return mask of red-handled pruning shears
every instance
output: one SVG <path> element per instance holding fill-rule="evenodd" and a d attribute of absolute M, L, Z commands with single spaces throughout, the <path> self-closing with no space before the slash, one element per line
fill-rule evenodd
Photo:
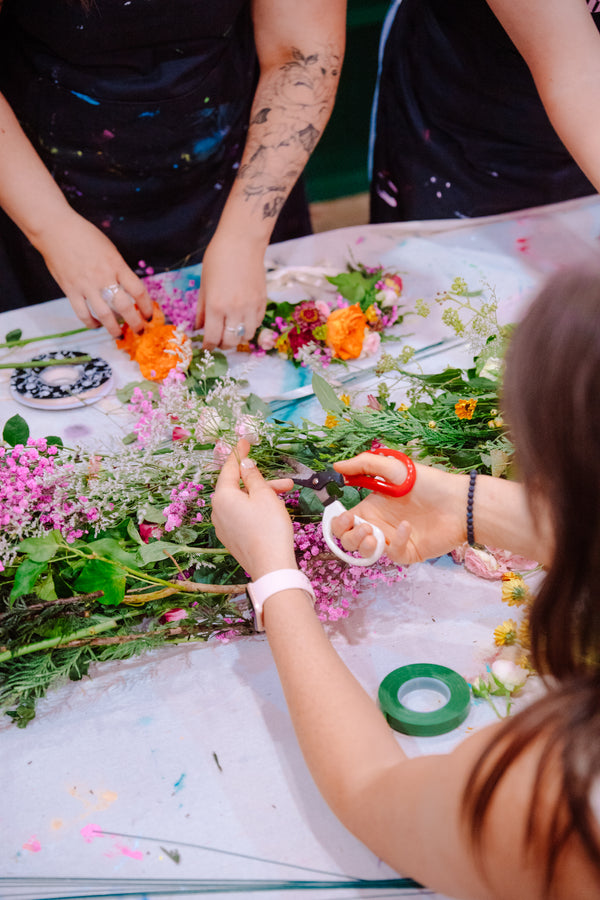
<path fill-rule="evenodd" d="M 311 488 L 320 495 L 325 507 L 322 523 L 324 539 L 331 550 L 341 559 L 351 565 L 365 566 L 372 565 L 385 551 L 385 537 L 381 529 L 358 516 L 354 515 L 354 526 L 364 523 L 369 524 L 376 542 L 376 548 L 368 558 L 351 556 L 343 551 L 336 542 L 331 529 L 331 520 L 345 512 L 345 507 L 327 492 L 327 484 L 332 483 L 364 488 L 393 497 L 402 497 L 411 491 L 416 479 L 416 468 L 412 460 L 400 451 L 384 447 L 378 447 L 368 452 L 378 455 L 391 456 L 401 461 L 407 469 L 407 474 L 402 484 L 395 484 L 381 477 L 363 474 L 351 476 L 342 476 L 331 468 L 318 472 L 313 472 L 301 466 L 295 466 L 303 471 L 303 478 L 297 474 L 293 479 L 295 484 Z"/>
<path fill-rule="evenodd" d="M 345 483 L 350 486 L 364 488 L 393 497 L 402 497 L 411 491 L 416 479 L 416 468 L 414 462 L 405 454 L 400 451 L 381 446 L 367 452 L 375 455 L 390 456 L 400 460 L 407 469 L 407 475 L 401 484 L 392 483 L 380 476 L 374 476 L 363 474 L 351 476 L 344 476 Z"/>

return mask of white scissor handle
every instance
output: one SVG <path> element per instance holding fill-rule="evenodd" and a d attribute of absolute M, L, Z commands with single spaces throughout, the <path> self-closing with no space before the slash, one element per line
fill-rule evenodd
<path fill-rule="evenodd" d="M 385 537 L 381 529 L 358 516 L 354 515 L 354 525 L 365 523 L 370 526 L 377 543 L 374 552 L 368 557 L 352 556 L 341 549 L 332 534 L 331 525 L 331 520 L 347 511 L 340 501 L 335 501 L 325 507 L 322 520 L 323 537 L 328 546 L 337 557 L 350 565 L 359 566 L 369 566 L 376 562 L 382 555 L 385 549 Z"/>

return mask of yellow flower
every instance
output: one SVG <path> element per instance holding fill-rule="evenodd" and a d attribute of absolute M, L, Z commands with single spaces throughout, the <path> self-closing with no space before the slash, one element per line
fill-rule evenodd
<path fill-rule="evenodd" d="M 408 405 L 402 403 L 398 405 L 396 409 L 401 412 L 407 411 L 409 409 Z"/>
<path fill-rule="evenodd" d="M 502 575 L 502 600 L 510 606 L 520 606 L 529 601 L 530 597 L 530 589 L 521 576 L 515 573 L 510 572 Z"/>
<path fill-rule="evenodd" d="M 530 634 L 529 620 L 526 618 L 521 621 L 518 629 L 517 638 L 518 642 L 524 650 L 529 650 L 531 645 Z"/>
<path fill-rule="evenodd" d="M 339 420 L 335 416 L 328 412 L 324 423 L 325 427 L 329 428 L 333 428 L 339 424 Z"/>
<path fill-rule="evenodd" d="M 428 427 L 431 429 L 435 429 L 437 428 L 437 424 L 434 420 L 430 420 L 428 423 Z"/>
<path fill-rule="evenodd" d="M 516 640 L 518 627 L 516 622 L 511 619 L 504 621 L 501 626 L 498 626 L 494 631 L 494 641 L 497 646 L 510 645 L 514 644 Z"/>
<path fill-rule="evenodd" d="M 288 336 L 286 334 L 280 336 L 277 340 L 275 344 L 276 349 L 280 354 L 285 356 L 289 356 L 291 352 L 291 348 Z"/>
<path fill-rule="evenodd" d="M 365 310 L 365 316 L 368 324 L 372 325 L 379 323 L 379 316 L 373 304 L 372 304 Z"/>
<path fill-rule="evenodd" d="M 468 399 L 461 399 L 454 405 L 456 416 L 460 419 L 466 419 L 471 420 L 477 405 L 477 399 L 473 398 Z"/>
<path fill-rule="evenodd" d="M 351 400 L 350 395 L 343 393 L 340 397 L 341 401 L 348 407 L 350 406 Z"/>

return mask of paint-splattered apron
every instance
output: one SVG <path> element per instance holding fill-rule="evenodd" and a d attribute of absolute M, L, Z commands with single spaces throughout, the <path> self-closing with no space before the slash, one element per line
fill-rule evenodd
<path fill-rule="evenodd" d="M 217 223 L 241 156 L 257 74 L 257 67 L 248 0 L 94 0 L 87 13 L 78 0 L 5 0 L 0 19 L 0 86 L 35 147 L 73 207 L 110 237 L 131 267 L 141 273 L 140 260 L 158 271 L 200 261 Z M 0 222 L 0 310 L 59 296 L 63 293 L 49 276 L 42 259 L 4 214 Z M 277 240 L 310 231 L 307 207 L 296 196 L 292 211 L 280 217 Z"/>
<path fill-rule="evenodd" d="M 372 137 L 371 217 L 373 222 L 489 215 L 554 202 L 594 193 L 594 188 L 572 160 L 552 128 L 525 63 L 484 0 L 399 0 L 391 5 L 382 36 L 382 54 Z M 600 12 L 593 17 L 600 27 Z M 591 14 L 597 5 L 589 5 Z"/>

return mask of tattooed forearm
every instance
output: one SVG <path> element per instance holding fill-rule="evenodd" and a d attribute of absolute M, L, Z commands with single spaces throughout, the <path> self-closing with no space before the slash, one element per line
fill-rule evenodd
<path fill-rule="evenodd" d="M 238 176 L 243 188 L 244 197 L 259 206 L 263 219 L 276 218 L 291 188 L 299 176 L 318 141 L 331 111 L 338 83 L 342 57 L 329 47 L 306 56 L 296 49 L 291 50 L 290 60 L 273 72 L 261 78 L 254 103 L 244 155 Z"/>

